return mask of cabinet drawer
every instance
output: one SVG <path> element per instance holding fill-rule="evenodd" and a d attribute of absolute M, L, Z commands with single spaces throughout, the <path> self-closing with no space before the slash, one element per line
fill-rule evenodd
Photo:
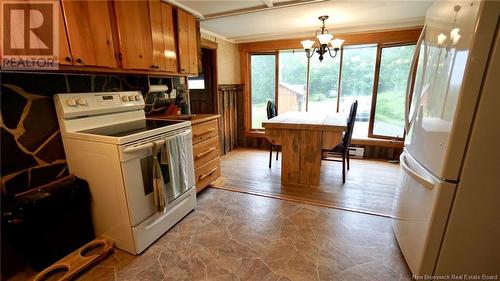
<path fill-rule="evenodd" d="M 217 157 L 217 158 L 210 161 L 204 165 L 196 169 L 195 170 L 196 188 L 197 192 L 203 189 L 204 188 L 216 179 L 221 175 L 220 168 L 220 157 Z"/>
<path fill-rule="evenodd" d="M 218 128 L 217 119 L 197 124 L 192 126 L 193 141 L 193 145 L 210 138 L 216 137 L 218 134 Z"/>
<path fill-rule="evenodd" d="M 195 169 L 214 159 L 220 155 L 219 138 L 215 137 L 194 145 L 193 148 L 194 165 Z"/>

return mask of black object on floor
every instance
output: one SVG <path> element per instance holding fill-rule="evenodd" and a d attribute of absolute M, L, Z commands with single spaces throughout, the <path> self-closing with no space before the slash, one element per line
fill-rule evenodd
<path fill-rule="evenodd" d="M 90 205 L 90 192 L 87 182 L 73 176 L 68 176 L 56 182 L 16 195 L 16 204 L 18 216 L 18 230 L 23 242 L 21 246 L 30 265 L 36 270 L 40 270 L 52 264 L 83 245 L 91 241 L 95 238 L 91 216 Z"/>

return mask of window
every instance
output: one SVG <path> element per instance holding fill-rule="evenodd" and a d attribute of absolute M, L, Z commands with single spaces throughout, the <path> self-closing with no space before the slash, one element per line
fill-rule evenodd
<path fill-rule="evenodd" d="M 251 93 L 251 119 L 252 129 L 262 129 L 262 122 L 267 120 L 267 116 L 266 105 L 268 100 L 275 100 L 276 79 L 275 75 L 276 55 L 274 54 L 252 54 L 250 57 Z"/>
<path fill-rule="evenodd" d="M 200 76 L 194 77 L 188 77 L 188 87 L 190 90 L 197 89 L 205 89 L 205 84 L 204 75 L 202 74 L 198 75 Z"/>
<path fill-rule="evenodd" d="M 367 137 L 371 108 L 373 89 L 373 85 L 375 73 L 375 66 L 377 49 L 377 45 L 355 45 L 345 47 L 343 51 L 342 64 L 340 104 L 339 112 L 348 115 L 351 104 L 356 100 L 358 101 L 358 106 L 353 134 L 353 138 L 360 137 Z"/>
<path fill-rule="evenodd" d="M 279 64 L 278 97 L 278 112 L 282 113 L 290 111 L 306 111 L 306 99 L 307 67 L 307 59 L 304 51 L 298 51 L 292 50 L 290 51 L 279 51 Z"/>
<path fill-rule="evenodd" d="M 310 59 L 310 77 L 308 105 L 308 111 L 312 111 L 337 112 L 338 85 L 340 62 L 340 53 L 335 58 L 331 58 L 327 53 L 322 62 L 317 59 Z"/>
<path fill-rule="evenodd" d="M 381 49 L 380 58 L 380 64 L 374 115 L 372 134 L 374 136 L 397 138 L 403 138 L 404 134 L 404 115 L 405 97 L 408 74 L 410 67 L 412 57 L 415 49 L 415 45 L 407 45 L 405 46 L 397 46 L 385 47 Z"/>
<path fill-rule="evenodd" d="M 414 38 L 402 36 L 401 43 L 392 43 L 375 42 L 344 46 L 333 59 L 327 53 L 320 62 L 316 53 L 308 60 L 303 50 L 270 50 L 263 53 L 249 53 L 249 79 L 250 96 L 248 100 L 250 112 L 245 117 L 246 124 L 253 130 L 262 130 L 262 124 L 267 118 L 266 104 L 268 100 L 273 100 L 277 103 L 278 115 L 289 111 L 307 111 L 333 113 L 337 112 L 347 117 L 350 107 L 354 101 L 359 101 L 353 135 L 354 139 L 374 138 L 403 140 L 404 136 L 404 114 L 406 87 L 411 62 L 415 49 Z M 446 114 L 446 109 L 442 109 L 440 114 Z"/>

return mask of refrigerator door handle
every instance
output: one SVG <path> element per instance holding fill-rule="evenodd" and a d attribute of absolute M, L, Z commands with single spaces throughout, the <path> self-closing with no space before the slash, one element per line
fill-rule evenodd
<path fill-rule="evenodd" d="M 410 126 L 409 116 L 410 104 L 411 86 L 413 82 L 413 73 L 414 73 L 420 51 L 420 47 L 422 43 L 426 30 L 426 26 L 425 24 L 418 39 L 412 59 L 408 75 L 407 83 L 406 87 L 405 104 L 405 116 L 404 114 L 405 120 L 404 125 L 406 133 L 408 133 Z"/>
<path fill-rule="evenodd" d="M 400 157 L 400 165 L 403 170 L 409 175 L 412 177 L 423 186 L 431 190 L 433 189 L 434 185 L 434 183 L 424 177 L 420 175 L 412 169 L 406 164 L 405 153 L 402 153 Z"/>

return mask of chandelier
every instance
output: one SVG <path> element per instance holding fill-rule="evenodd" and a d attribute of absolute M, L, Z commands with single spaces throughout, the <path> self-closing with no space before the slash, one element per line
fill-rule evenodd
<path fill-rule="evenodd" d="M 333 58 L 335 58 L 342 45 L 345 40 L 339 39 L 333 39 L 333 35 L 326 29 L 325 22 L 330 16 L 325 15 L 318 18 L 322 23 L 321 29 L 316 34 L 317 41 L 319 42 L 319 47 L 313 47 L 316 41 L 310 40 L 305 40 L 300 42 L 305 50 L 307 58 L 311 58 L 315 52 L 319 54 L 319 60 L 322 61 L 326 52 Z M 332 48 L 334 52 L 333 56 L 329 45 L 330 44 Z"/>

